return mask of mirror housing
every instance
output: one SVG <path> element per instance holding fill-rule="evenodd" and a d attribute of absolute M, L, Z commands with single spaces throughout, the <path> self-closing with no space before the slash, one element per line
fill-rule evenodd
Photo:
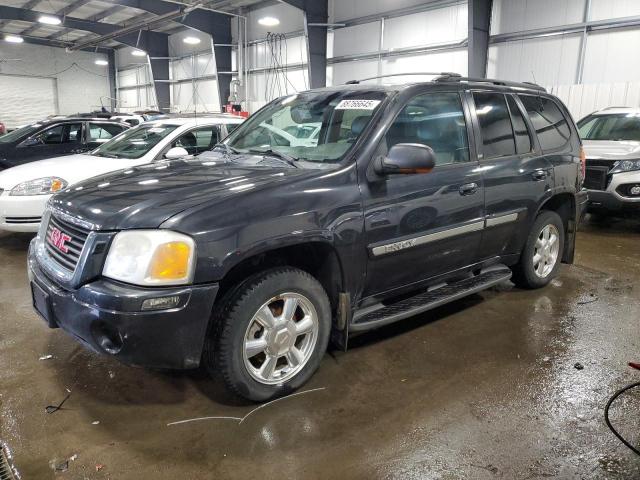
<path fill-rule="evenodd" d="M 175 160 L 188 157 L 190 155 L 189 154 L 186 149 L 185 149 L 181 147 L 173 147 L 166 152 L 165 157 L 166 159 L 171 160 Z"/>
<path fill-rule="evenodd" d="M 435 166 L 435 154 L 432 148 L 426 145 L 414 143 L 401 143 L 393 146 L 389 151 L 386 157 L 381 156 L 376 160 L 375 167 L 375 172 L 381 175 L 394 174 L 404 174 L 429 173 Z"/>

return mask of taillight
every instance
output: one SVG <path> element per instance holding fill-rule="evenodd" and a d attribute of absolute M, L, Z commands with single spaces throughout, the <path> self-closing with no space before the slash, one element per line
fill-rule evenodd
<path fill-rule="evenodd" d="M 586 176 L 586 155 L 583 147 L 581 145 L 580 149 L 580 153 L 581 171 L 581 184 L 583 183 Z"/>

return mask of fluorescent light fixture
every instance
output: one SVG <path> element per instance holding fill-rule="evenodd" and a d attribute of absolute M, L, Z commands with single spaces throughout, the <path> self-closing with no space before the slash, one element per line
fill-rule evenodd
<path fill-rule="evenodd" d="M 280 23 L 279 19 L 273 17 L 265 16 L 267 17 L 260 18 L 258 21 L 259 24 L 265 26 L 270 27 L 279 25 Z"/>
<path fill-rule="evenodd" d="M 24 39 L 22 37 L 14 35 L 5 35 L 4 39 L 6 42 L 15 43 L 23 43 L 24 41 Z"/>
<path fill-rule="evenodd" d="M 146 56 L 147 54 L 146 52 L 138 49 L 133 49 L 131 53 L 133 56 L 137 56 L 139 57 Z"/>
<path fill-rule="evenodd" d="M 102 66 L 106 66 L 108 65 L 108 61 L 102 59 L 98 59 L 93 62 L 97 65 Z"/>
<path fill-rule="evenodd" d="M 196 37 L 190 36 L 183 38 L 183 42 L 187 44 L 194 45 L 201 43 L 201 39 Z"/>
<path fill-rule="evenodd" d="M 60 25 L 62 22 L 60 18 L 53 16 L 46 15 L 42 15 L 38 18 L 38 22 L 43 24 L 52 25 Z"/>

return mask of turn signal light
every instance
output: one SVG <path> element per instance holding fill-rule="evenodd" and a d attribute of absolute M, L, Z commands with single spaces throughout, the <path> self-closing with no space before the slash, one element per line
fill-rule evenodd
<path fill-rule="evenodd" d="M 581 176 L 583 182 L 586 176 L 586 155 L 583 147 L 581 145 L 580 149 L 580 153 L 581 171 Z"/>
<path fill-rule="evenodd" d="M 191 255 L 191 249 L 189 245 L 183 242 L 169 242 L 158 246 L 151 260 L 148 271 L 148 277 L 157 280 L 180 280 L 185 278 L 188 274 Z"/>

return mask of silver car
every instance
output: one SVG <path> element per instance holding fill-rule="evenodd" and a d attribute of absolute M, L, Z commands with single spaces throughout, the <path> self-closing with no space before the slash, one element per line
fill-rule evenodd
<path fill-rule="evenodd" d="M 578 125 L 586 156 L 586 173 L 584 185 L 589 194 L 588 211 L 617 213 L 634 212 L 640 216 L 640 108 L 622 107 L 610 107 L 591 114 L 579 121 Z"/>

